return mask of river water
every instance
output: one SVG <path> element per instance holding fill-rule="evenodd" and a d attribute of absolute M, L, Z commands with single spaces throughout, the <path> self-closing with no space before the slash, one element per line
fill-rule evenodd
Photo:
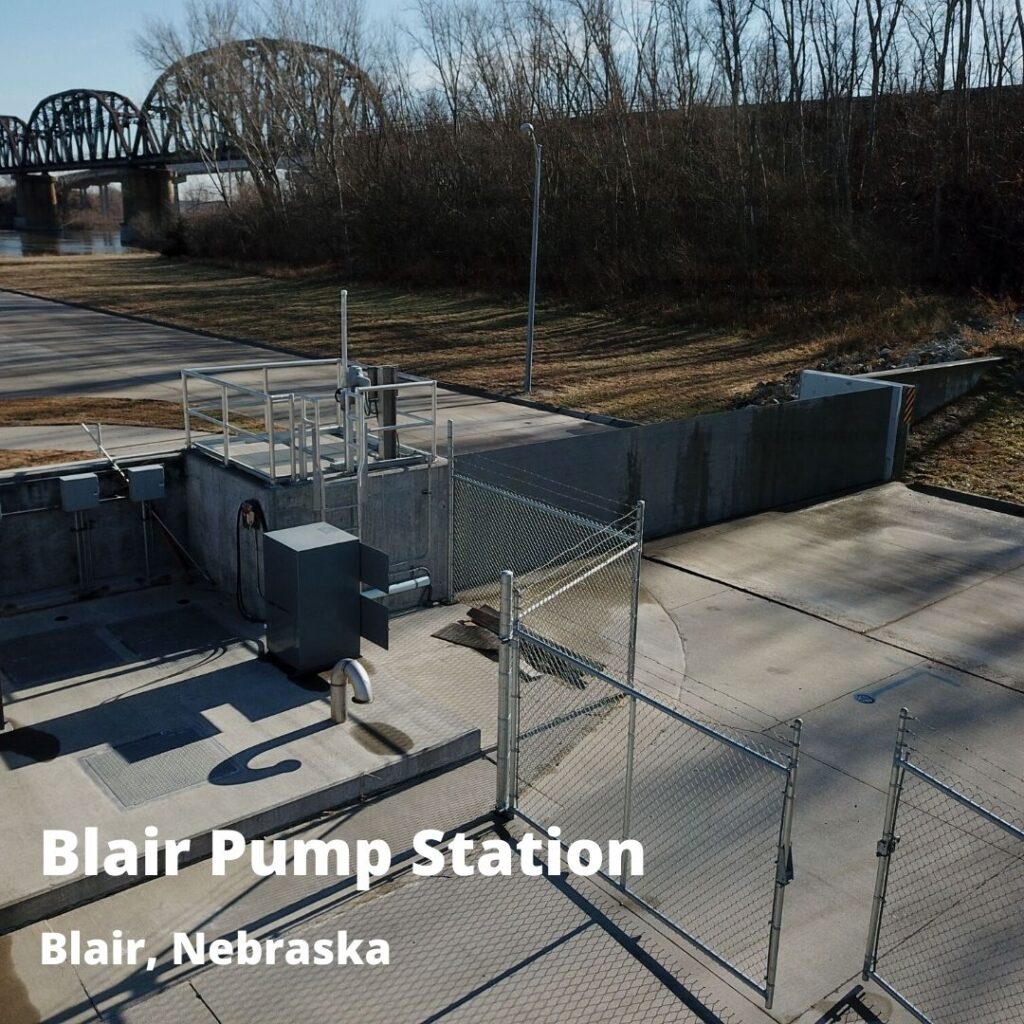
<path fill-rule="evenodd" d="M 37 232 L 0 229 L 0 258 L 27 257 L 38 255 L 67 255 L 116 254 L 124 251 L 118 231 L 66 230 L 55 232 Z"/>

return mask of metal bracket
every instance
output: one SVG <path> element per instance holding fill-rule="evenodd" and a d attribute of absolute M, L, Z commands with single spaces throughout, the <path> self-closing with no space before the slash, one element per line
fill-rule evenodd
<path fill-rule="evenodd" d="M 891 840 L 886 840 L 884 837 L 878 841 L 876 848 L 876 857 L 882 858 L 890 856 L 895 851 L 898 846 L 901 838 L 897 835 L 891 838 Z"/>

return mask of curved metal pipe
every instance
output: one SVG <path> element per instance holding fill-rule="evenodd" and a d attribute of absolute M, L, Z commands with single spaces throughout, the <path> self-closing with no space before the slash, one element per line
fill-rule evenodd
<path fill-rule="evenodd" d="M 339 660 L 331 671 L 330 682 L 331 710 L 331 718 L 334 723 L 342 723 L 347 721 L 347 685 L 351 682 L 353 690 L 353 702 L 358 703 L 370 703 L 373 699 L 373 688 L 366 670 L 357 660 L 348 658 Z"/>

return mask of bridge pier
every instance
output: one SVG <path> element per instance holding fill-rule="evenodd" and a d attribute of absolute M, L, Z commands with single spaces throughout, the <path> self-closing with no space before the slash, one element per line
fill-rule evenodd
<path fill-rule="evenodd" d="M 55 179 L 51 175 L 44 173 L 35 175 L 20 174 L 15 177 L 15 187 L 16 209 L 14 224 L 17 229 L 47 231 L 60 229 L 59 210 Z"/>
<path fill-rule="evenodd" d="M 122 243 L 127 245 L 144 244 L 169 224 L 174 210 L 173 174 L 167 168 L 136 168 L 127 171 L 122 179 L 123 220 L 120 231 Z"/>

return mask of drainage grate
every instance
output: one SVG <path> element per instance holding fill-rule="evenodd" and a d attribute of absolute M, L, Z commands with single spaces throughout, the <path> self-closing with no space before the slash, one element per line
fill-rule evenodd
<path fill-rule="evenodd" d="M 0 667 L 14 689 L 25 688 L 102 671 L 122 664 L 122 660 L 90 627 L 80 626 L 59 629 L 20 637 L 0 645 Z"/>
<path fill-rule="evenodd" d="M 206 782 L 215 768 L 219 780 L 241 772 L 242 767 L 224 746 L 214 738 L 203 734 L 195 727 L 146 736 L 81 758 L 82 767 L 123 808 L 132 808 Z"/>

